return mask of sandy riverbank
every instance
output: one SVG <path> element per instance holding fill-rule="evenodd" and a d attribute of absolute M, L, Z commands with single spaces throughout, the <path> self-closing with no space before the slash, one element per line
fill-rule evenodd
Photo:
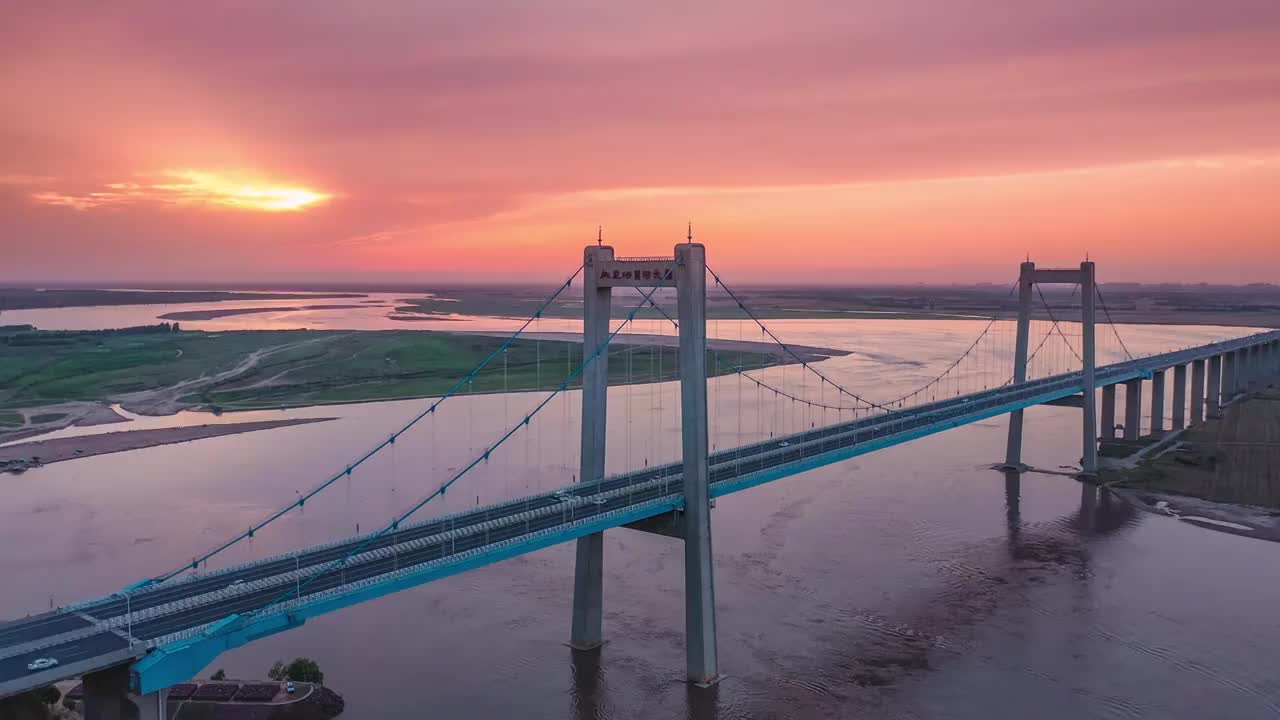
<path fill-rule="evenodd" d="M 216 319 L 223 317 L 251 314 L 292 312 L 322 310 L 351 309 L 363 307 L 361 305 L 338 304 L 334 305 L 315 305 L 280 307 L 236 308 L 184 311 L 177 311 L 157 316 L 162 320 L 177 320 L 192 321 Z"/>
<path fill-rule="evenodd" d="M 0 471 L 18 471 L 31 467 L 62 461 L 215 437 L 327 421 L 336 418 L 298 418 L 293 419 L 210 425 L 203 425 L 115 432 L 32 441 L 0 447 Z"/>
<path fill-rule="evenodd" d="M 23 416 L 25 424 L 18 429 L 12 430 L 0 430 L 0 443 L 7 443 L 42 434 L 70 426 L 85 427 L 128 422 L 129 419 L 117 413 L 113 407 L 102 403 L 86 401 L 69 401 L 30 408 L 21 408 L 10 411 Z M 48 418 L 40 421 L 36 420 L 40 418 Z"/>

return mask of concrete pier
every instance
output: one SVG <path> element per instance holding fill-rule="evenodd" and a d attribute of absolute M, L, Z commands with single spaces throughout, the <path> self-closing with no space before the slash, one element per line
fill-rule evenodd
<path fill-rule="evenodd" d="M 1222 357 L 1221 400 L 1222 405 L 1228 402 L 1237 395 L 1238 370 L 1238 352 L 1226 352 Z"/>
<path fill-rule="evenodd" d="M 1171 429 L 1175 431 L 1180 430 L 1186 427 L 1187 392 L 1187 365 L 1179 365 L 1174 367 L 1172 420 Z"/>
<path fill-rule="evenodd" d="M 1116 440 L 1116 385 L 1112 384 L 1102 387 L 1101 428 L 1101 437 L 1105 440 Z"/>
<path fill-rule="evenodd" d="M 83 698 L 84 720 L 133 720 L 138 717 L 138 708 L 129 701 L 130 673 L 128 664 L 122 664 L 96 672 L 86 674 L 82 677 L 84 694 Z"/>
<path fill-rule="evenodd" d="M 1126 395 L 1124 434 L 1124 440 L 1136 440 L 1140 437 L 1141 421 L 1141 405 L 1142 383 L 1141 379 L 1125 381 Z"/>
<path fill-rule="evenodd" d="M 1207 418 L 1217 418 L 1221 416 L 1221 405 L 1222 401 L 1221 390 L 1221 380 L 1224 355 L 1215 355 L 1209 359 L 1206 404 Z"/>
<path fill-rule="evenodd" d="M 168 720 L 166 703 L 168 690 L 167 689 L 140 696 L 131 695 L 130 700 L 138 709 L 138 720 Z"/>
<path fill-rule="evenodd" d="M 1192 364 L 1191 393 L 1190 412 L 1192 425 L 1198 425 L 1204 421 L 1205 405 L 1206 400 L 1205 393 L 1205 377 L 1206 369 L 1204 360 L 1195 360 Z"/>
<path fill-rule="evenodd" d="M 701 244 L 686 243 L 675 247 L 680 347 L 681 416 L 685 507 L 685 579 L 687 680 L 697 684 L 709 684 L 718 681 L 714 579 L 710 514 L 706 361 L 706 272 L 705 249 Z"/>
<path fill-rule="evenodd" d="M 1165 380 L 1166 371 L 1162 370 L 1153 371 L 1152 378 L 1151 405 L 1150 411 L 1151 419 L 1150 433 L 1154 435 L 1162 434 L 1164 430 L 1164 411 L 1166 391 Z"/>
<path fill-rule="evenodd" d="M 569 646 L 577 650 L 590 650 L 602 645 L 603 563 L 603 532 L 577 539 L 574 586 L 573 614 Z M 603 479 L 605 469 L 608 367 L 608 355 L 605 347 L 585 368 L 582 374 L 582 415 L 579 483 Z M 608 338 L 611 307 L 611 287 L 598 283 L 596 267 L 613 259 L 613 249 L 608 246 L 590 246 L 584 250 L 584 360 L 591 357 Z"/>

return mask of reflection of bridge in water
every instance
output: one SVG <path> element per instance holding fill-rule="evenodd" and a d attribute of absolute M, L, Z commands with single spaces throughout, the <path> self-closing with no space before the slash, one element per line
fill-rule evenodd
<path fill-rule="evenodd" d="M 570 540 L 578 541 L 571 645 L 579 650 L 582 683 L 594 675 L 589 652 L 602 642 L 603 530 L 624 527 L 681 538 L 685 546 L 687 678 L 696 685 L 714 683 L 718 676 L 710 521 L 712 499 L 987 418 L 1010 414 L 1006 467 L 1010 554 L 1029 547 L 1018 512 L 1022 410 L 1048 402 L 1082 409 L 1082 476 L 1096 473 L 1099 430 L 1094 398 L 1101 387 L 1101 436 L 1115 436 L 1116 386 L 1125 385 L 1125 435 L 1138 435 L 1143 382 L 1151 384 L 1152 431 L 1164 431 L 1167 400 L 1175 429 L 1217 412 L 1223 402 L 1260 383 L 1280 365 L 1280 332 L 1270 332 L 1136 359 L 1129 354 L 1114 324 L 1110 328 L 1123 360 L 1098 366 L 1093 263 L 1069 270 L 1043 270 L 1025 262 L 1019 276 L 1019 315 L 1009 364 L 991 362 L 1003 351 L 994 318 L 971 347 L 942 373 L 908 394 L 875 402 L 835 381 L 817 364 L 796 356 L 797 373 L 811 381 L 797 389 L 738 367 L 737 383 L 750 383 L 761 397 L 771 395 L 779 415 L 798 405 L 807 409 L 797 423 L 741 446 L 709 452 L 705 298 L 708 273 L 769 338 L 791 351 L 705 263 L 702 245 L 679 244 L 672 258 L 614 259 L 611 247 L 587 247 L 584 265 L 584 357 L 558 387 L 420 501 L 375 532 L 199 574 L 188 573 L 217 559 L 352 473 L 459 392 L 486 366 L 505 360 L 505 351 L 542 311 L 450 391 L 375 449 L 264 521 L 179 569 L 134 584 L 117 593 L 0 626 L 0 695 L 16 694 L 69 676 L 84 675 L 89 716 L 111 717 L 122 708 L 127 691 L 149 698 L 139 704 L 150 714 L 163 708 L 165 688 L 193 677 L 221 653 L 341 608 Z M 656 292 L 674 285 L 678 299 L 681 461 L 605 475 L 605 426 L 610 341 L 643 310 L 657 307 Z M 582 385 L 581 462 L 578 478 L 566 477 L 561 488 L 421 521 L 411 518 L 489 460 L 513 435 L 526 433 L 549 400 L 580 380 Z M 1079 284 L 1080 348 L 1069 341 L 1056 318 L 1033 349 L 1030 315 L 1038 284 Z M 1081 509 L 1067 521 L 1083 535 L 1113 532 L 1130 519 L 1130 509 L 1083 483 Z M 638 287 L 641 299 L 611 331 L 612 288 Z M 27 665 L 41 656 L 59 660 L 51 670 L 29 671 Z M 1056 364 L 1044 364 L 1051 338 L 1061 347 Z M 571 287 L 572 277 L 542 307 Z M 1173 371 L 1172 394 L 1163 381 Z"/>
<path fill-rule="evenodd" d="M 1088 587 L 1089 542 L 1136 528 L 1139 511 L 1107 490 L 1091 483 L 1080 483 L 1079 504 L 1067 515 L 1027 526 L 1021 517 L 1021 471 L 1005 470 L 1003 500 L 1006 512 L 1006 531 L 1001 552 L 993 554 L 989 543 L 953 549 L 957 559 L 971 558 L 978 565 L 955 585 L 933 591 L 903 610 L 906 619 L 893 622 L 867 618 L 885 631 L 875 634 L 875 647 L 869 647 L 857 637 L 828 637 L 821 655 L 814 660 L 819 668 L 840 668 L 841 674 L 848 675 L 870 656 L 873 662 L 887 652 L 892 656 L 888 668 L 929 664 L 930 638 L 955 636 L 959 625 L 971 625 L 995 611 L 997 600 L 974 607 L 973 598 L 1009 590 L 1011 584 L 1027 576 L 1027 568 L 1042 568 L 1047 565 L 1070 566 Z M 578 720 L 613 716 L 623 700 L 610 694 L 609 668 L 602 664 L 600 653 L 576 652 L 571 655 L 570 716 Z M 690 683 L 685 699 L 689 720 L 714 720 L 725 713 L 715 684 L 706 689 Z M 908 628 L 900 634 L 889 629 L 897 624 Z M 834 623 L 826 623 L 823 633 L 832 633 Z"/>

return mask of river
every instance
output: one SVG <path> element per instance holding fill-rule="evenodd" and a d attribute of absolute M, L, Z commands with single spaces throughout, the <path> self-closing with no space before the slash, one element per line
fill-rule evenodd
<path fill-rule="evenodd" d="M 1038 406 L 1027 411 L 1025 460 L 1046 471 L 1010 478 L 988 467 L 1004 455 L 1005 420 L 981 422 L 722 498 L 713 513 L 722 683 L 710 691 L 688 689 L 683 679 L 682 553 L 678 541 L 622 529 L 606 532 L 605 633 L 609 642 L 596 657 L 575 658 L 567 647 L 573 568 L 572 545 L 559 546 L 337 612 L 224 655 L 207 672 L 223 666 L 231 676 L 260 677 L 274 660 L 310 655 L 347 700 L 346 717 L 699 718 L 1261 718 L 1280 714 L 1280 685 L 1273 662 L 1280 635 L 1280 579 L 1274 572 L 1277 546 L 1133 511 L 1060 473 L 1078 462 L 1078 409 Z M 329 422 L 81 459 L 3 477 L 0 509 L 0 617 L 12 617 L 101 594 L 188 561 L 341 468 L 425 407 L 422 400 L 227 414 L 219 421 L 334 416 Z M 448 478 L 544 395 L 496 394 L 455 398 L 359 471 L 220 561 L 239 562 L 374 527 Z M 828 376 L 877 398 L 893 397 L 943 370 L 983 328 L 980 321 L 790 320 L 771 323 L 787 341 L 854 351 L 818 364 Z M 442 500 L 423 509 L 425 517 L 569 482 L 576 471 L 578 394 L 568 392 Z M 644 384 L 610 389 L 609 466 L 614 470 L 672 459 L 679 453 L 676 386 Z M 712 442 L 720 448 L 831 419 L 784 407 L 733 375 L 711 381 Z M 5 323 L 32 322 L 44 328 L 137 325 L 185 305 L 6 312 Z M 245 315 L 183 325 L 210 329 L 296 326 L 367 329 L 389 323 L 384 308 L 319 311 L 309 318 Z M 1120 328 L 1131 351 L 1142 354 L 1243 334 L 1232 328 L 1136 326 Z M 732 320 L 709 323 L 711 336 L 753 339 L 758 330 Z M 201 412 L 135 420 L 134 427 L 208 422 Z M 445 326 L 503 330 L 511 321 L 466 317 Z M 777 367 L 761 377 L 800 388 L 800 370 Z M 546 320 L 537 330 L 572 329 L 572 321 Z M 962 391 L 983 380 L 976 376 L 956 382 Z M 120 425 L 63 432 L 115 431 Z"/>

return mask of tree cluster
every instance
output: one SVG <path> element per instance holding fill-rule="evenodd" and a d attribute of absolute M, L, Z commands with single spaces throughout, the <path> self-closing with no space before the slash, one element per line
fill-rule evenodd
<path fill-rule="evenodd" d="M 268 672 L 268 677 L 274 680 L 281 681 L 287 680 L 297 682 L 306 682 L 318 684 L 322 684 L 324 676 L 317 662 L 309 658 L 299 657 L 286 664 L 281 661 L 275 662 Z"/>
<path fill-rule="evenodd" d="M 17 328 L 16 332 L 0 328 L 0 344 L 18 346 L 57 345 L 80 339 L 119 335 L 158 334 L 180 332 L 179 322 L 164 322 L 153 325 L 149 325 L 95 330 L 70 330 L 40 331 L 31 326 L 5 326 L 5 328 Z"/>

